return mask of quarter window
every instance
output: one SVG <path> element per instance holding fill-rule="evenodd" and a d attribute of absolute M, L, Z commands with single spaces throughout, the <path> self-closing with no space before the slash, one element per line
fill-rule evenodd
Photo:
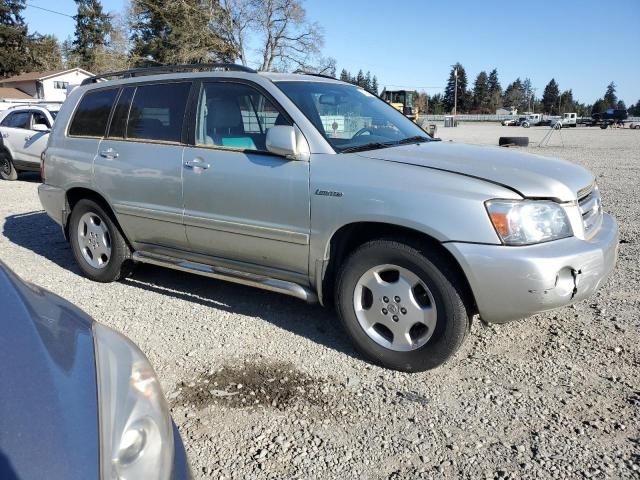
<path fill-rule="evenodd" d="M 8 115 L 2 122 L 2 126 L 14 128 L 29 129 L 30 127 L 30 120 L 31 112 L 16 112 Z"/>
<path fill-rule="evenodd" d="M 255 89 L 243 84 L 233 84 L 220 82 L 205 84 L 200 96 L 196 134 L 196 145 L 205 145 L 220 146 L 245 150 L 255 150 L 266 151 L 266 131 L 274 125 L 291 125 L 290 121 L 274 106 L 272 102 Z"/>
<path fill-rule="evenodd" d="M 48 120 L 44 114 L 40 112 L 33 112 L 33 124 L 41 124 L 47 126 L 45 127 L 50 127 L 49 121 Z"/>
<path fill-rule="evenodd" d="M 69 128 L 69 135 L 75 136 L 96 137 L 103 137 L 105 133 L 108 119 L 117 91 L 117 89 L 106 89 L 104 90 L 92 91 L 86 94 L 81 101 L 75 113 Z"/>
<path fill-rule="evenodd" d="M 132 139 L 157 140 L 171 142 L 181 142 L 185 110 L 191 83 L 171 83 L 169 84 L 156 84 L 140 86 L 135 91 L 128 118 L 126 137 Z"/>

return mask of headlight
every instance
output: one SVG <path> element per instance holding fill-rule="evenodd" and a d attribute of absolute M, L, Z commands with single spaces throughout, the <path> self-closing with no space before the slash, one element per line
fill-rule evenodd
<path fill-rule="evenodd" d="M 525 245 L 544 242 L 571 236 L 572 232 L 566 212 L 560 205 L 551 201 L 537 200 L 490 200 L 485 204 L 492 223 L 503 243 L 507 245 Z"/>
<path fill-rule="evenodd" d="M 96 323 L 94 329 L 98 393 L 101 465 L 102 478 L 106 480 L 151 478 L 156 479 L 169 479 L 172 471 L 174 450 L 174 443 L 172 423 L 168 408 L 159 383 L 150 364 L 144 355 L 130 340 L 109 328 Z"/>

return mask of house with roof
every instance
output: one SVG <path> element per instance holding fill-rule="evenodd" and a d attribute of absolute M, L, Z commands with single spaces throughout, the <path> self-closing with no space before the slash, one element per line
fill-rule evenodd
<path fill-rule="evenodd" d="M 3 79 L 0 79 L 0 101 L 18 101 L 22 102 L 32 100 L 51 102 L 60 102 L 65 101 L 69 87 L 79 85 L 84 79 L 92 76 L 93 74 L 80 68 L 71 68 L 40 72 L 30 72 Z"/>

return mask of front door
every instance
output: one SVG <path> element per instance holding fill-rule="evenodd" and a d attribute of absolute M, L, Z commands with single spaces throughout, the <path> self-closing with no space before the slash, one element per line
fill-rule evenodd
<path fill-rule="evenodd" d="M 217 257 L 299 274 L 308 274 L 309 235 L 310 231 L 309 192 L 309 162 L 296 161 L 273 155 L 266 151 L 266 132 L 272 125 L 292 125 L 291 120 L 268 97 L 249 84 L 220 81 L 203 83 L 199 95 L 195 126 L 195 146 L 185 148 L 183 155 L 184 219 L 190 249 L 195 252 Z"/>
<path fill-rule="evenodd" d="M 184 148 L 182 139 L 185 111 L 191 86 L 190 82 L 148 84 L 123 88 L 116 103 L 108 133 L 99 146 L 94 165 L 94 178 L 99 191 L 109 199 L 129 240 L 137 244 L 136 249 L 145 249 L 155 246 L 178 248 L 187 247 L 184 225 L 182 221 L 182 156 Z"/>

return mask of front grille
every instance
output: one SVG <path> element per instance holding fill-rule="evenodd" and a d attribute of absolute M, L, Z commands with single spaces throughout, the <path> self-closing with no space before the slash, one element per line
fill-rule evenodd
<path fill-rule="evenodd" d="M 578 202 L 583 222 L 585 237 L 588 237 L 597 230 L 601 223 L 603 214 L 600 194 L 596 185 L 590 191 L 579 198 Z M 579 193 L 581 193 L 586 189 L 582 189 Z"/>

